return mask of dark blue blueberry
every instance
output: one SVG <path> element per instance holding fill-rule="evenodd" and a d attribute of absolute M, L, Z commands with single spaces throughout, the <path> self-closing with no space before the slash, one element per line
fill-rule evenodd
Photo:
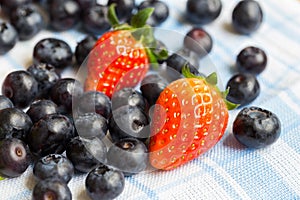
<path fill-rule="evenodd" d="M 203 25 L 206 24 L 210 23 L 216 19 L 220 14 L 222 9 L 222 4 L 220 0 L 188 0 L 187 3 L 186 11 L 187 17 L 191 22 Z"/>
<path fill-rule="evenodd" d="M 7 109 L 0 110 L 0 139 L 9 138 L 13 137 L 19 139 L 24 140 L 26 136 L 29 132 L 32 126 L 32 122 L 29 116 L 20 109 L 14 108 L 5 108 Z"/>
<path fill-rule="evenodd" d="M 0 140 L 0 176 L 5 177 L 17 177 L 24 173 L 28 167 L 31 162 L 31 158 L 29 149 L 27 145 L 22 141 L 16 138 L 8 138 L 6 139 Z"/>
<path fill-rule="evenodd" d="M 27 70 L 29 72 L 30 72 L 37 81 L 38 83 L 38 88 L 39 92 L 37 96 L 37 98 L 48 98 L 49 96 L 50 90 L 55 83 L 60 79 L 60 76 L 56 71 L 54 66 L 50 64 L 40 63 L 38 64 L 34 64 L 30 66 Z"/>
<path fill-rule="evenodd" d="M 142 80 L 140 88 L 141 91 L 143 96 L 146 98 L 150 106 L 154 105 L 160 94 L 165 88 L 169 83 L 167 82 L 168 81 L 158 74 L 151 74 L 149 75 L 148 75 Z"/>
<path fill-rule="evenodd" d="M 62 153 L 65 151 L 66 145 L 74 136 L 74 129 L 73 125 L 69 119 L 69 118 L 63 115 L 55 114 L 45 116 L 33 125 L 30 131 L 27 135 L 26 140 L 31 151 L 35 156 L 40 157 L 45 156 L 49 154 Z"/>
<path fill-rule="evenodd" d="M 35 36 L 43 27 L 45 23 L 42 15 L 39 11 L 34 5 L 30 4 L 27 4 L 20 6 L 13 10 L 10 14 L 10 20 L 13 25 L 14 25 L 18 32 L 19 38 L 21 40 L 28 40 Z"/>
<path fill-rule="evenodd" d="M 23 5 L 28 4 L 32 2 L 32 0 L 2 0 L 0 1 L 2 6 L 6 11 L 10 11 L 10 10 Z"/>
<path fill-rule="evenodd" d="M 91 7 L 96 5 L 97 4 L 97 0 L 76 0 L 76 1 L 79 5 L 79 6 L 83 12 L 87 9 Z"/>
<path fill-rule="evenodd" d="M 245 108 L 240 111 L 236 117 L 233 124 L 233 134 L 239 142 L 247 147 L 252 148 L 262 148 L 272 144 L 279 138 L 281 131 L 281 124 L 279 118 L 275 114 L 270 111 L 257 107 L 248 107 L 250 108 Z"/>
<path fill-rule="evenodd" d="M 0 55 L 6 54 L 9 51 L 13 48 L 19 39 L 18 36 L 18 34 L 14 26 L 13 26 L 9 23 L 8 22 L 4 22 L 0 20 Z"/>
<path fill-rule="evenodd" d="M 107 133 L 108 128 L 107 124 L 107 120 L 102 116 L 96 113 L 84 113 L 86 114 L 82 114 L 75 118 L 74 122 L 78 135 L 84 138 L 91 139 L 95 138 L 102 139 Z"/>
<path fill-rule="evenodd" d="M 85 183 L 86 191 L 89 197 L 93 200 L 110 200 L 115 198 L 121 194 L 123 192 L 125 184 L 125 181 L 123 173 L 119 171 L 103 165 L 101 165 L 90 171 L 87 177 L 86 178 Z"/>
<path fill-rule="evenodd" d="M 0 95 L 0 110 L 2 110 L 8 108 L 13 108 L 14 106 L 10 99 L 3 95 Z"/>
<path fill-rule="evenodd" d="M 48 155 L 43 157 L 36 161 L 33 168 L 33 173 L 36 178 L 40 180 L 44 180 L 48 178 L 56 178 L 61 180 L 67 183 L 70 181 L 74 174 L 74 168 L 70 160 L 68 159 L 64 156 L 60 154 L 50 154 Z"/>
<path fill-rule="evenodd" d="M 72 78 L 64 78 L 59 80 L 58 80 L 54 85 L 51 90 L 50 95 L 51 100 L 59 106 L 60 106 L 67 112 L 71 112 L 72 110 L 73 103 L 83 92 L 83 88 L 82 84 L 78 81 Z"/>
<path fill-rule="evenodd" d="M 188 49 L 193 51 L 201 58 L 205 56 L 209 53 L 211 52 L 213 46 L 213 42 L 212 38 L 208 32 L 207 32 L 202 28 L 194 27 L 187 33 L 184 39 L 184 46 Z"/>
<path fill-rule="evenodd" d="M 37 183 L 33 189 L 32 196 L 32 200 L 44 200 L 48 199 L 55 200 L 72 200 L 72 196 L 71 192 L 69 188 L 65 182 L 59 179 L 51 178 L 43 180 L 42 180 Z"/>
<path fill-rule="evenodd" d="M 87 31 L 89 33 L 98 35 L 103 33 L 111 28 L 111 26 L 107 17 L 108 9 L 108 7 L 106 6 L 100 5 L 96 5 L 86 9 L 88 10 L 86 10 L 83 14 L 83 26 L 86 32 Z"/>
<path fill-rule="evenodd" d="M 237 69 L 242 73 L 250 73 L 256 75 L 260 74 L 266 67 L 267 63 L 267 57 L 264 51 L 261 49 L 257 47 L 250 46 L 245 48 L 237 55 L 236 65 Z"/>
<path fill-rule="evenodd" d="M 164 22 L 168 17 L 169 15 L 169 9 L 166 3 L 162 1 L 158 0 L 145 0 L 147 1 L 142 1 L 138 7 L 139 10 L 141 10 L 145 8 L 150 8 L 148 7 L 154 8 L 154 10 L 151 16 L 148 18 L 147 23 L 148 24 L 152 26 L 157 26 Z"/>
<path fill-rule="evenodd" d="M 123 106 L 117 109 L 112 112 L 112 115 L 109 121 L 109 129 L 111 137 L 113 141 L 118 141 L 121 139 L 129 137 L 137 138 L 143 141 L 147 140 L 149 136 L 150 132 L 149 127 L 150 120 L 148 115 L 143 111 L 137 107 L 135 107 L 127 105 L 128 106 Z"/>
<path fill-rule="evenodd" d="M 196 75 L 201 75 L 198 70 L 199 62 L 199 58 L 196 54 L 196 53 L 186 48 L 183 48 L 177 52 L 170 55 L 166 61 L 168 67 L 167 69 L 167 73 L 169 73 L 169 81 L 182 77 L 181 75 L 183 67 L 185 66 L 189 68 L 190 72 Z"/>
<path fill-rule="evenodd" d="M 134 138 L 125 138 L 113 144 L 109 149 L 107 154 L 108 164 L 122 171 L 127 176 L 131 175 L 136 174 L 145 170 L 148 164 L 148 152 L 147 148 L 143 142 Z"/>
<path fill-rule="evenodd" d="M 118 17 L 121 21 L 126 21 L 131 18 L 133 10 L 134 10 L 135 6 L 135 0 L 109 0 L 108 3 L 108 5 L 112 5 L 110 4 L 115 3 L 116 5 L 116 13 Z"/>
<path fill-rule="evenodd" d="M 66 150 L 66 154 L 69 160 L 72 162 L 75 169 L 80 172 L 87 173 L 89 172 L 97 166 L 102 163 L 106 163 L 106 156 L 107 152 L 105 144 L 100 140 L 91 140 L 85 139 L 78 137 L 74 137 L 68 144 Z"/>
<path fill-rule="evenodd" d="M 20 71 L 14 71 L 8 74 L 5 78 L 2 87 L 2 94 L 9 98 L 17 108 L 25 108 L 29 106 L 36 97 L 38 94 L 38 83 L 34 77 L 29 72 L 22 70 L 18 70 Z"/>
<path fill-rule="evenodd" d="M 75 55 L 76 61 L 79 66 L 83 63 L 86 58 L 87 57 L 94 46 L 98 38 L 92 35 L 87 35 L 84 39 L 79 42 L 78 43 L 76 47 L 74 55 Z"/>
<path fill-rule="evenodd" d="M 261 26 L 263 19 L 263 12 L 258 2 L 253 0 L 241 0 L 235 7 L 232 14 L 232 24 L 234 29 L 238 32 L 242 34 L 250 34 L 254 32 Z"/>
<path fill-rule="evenodd" d="M 231 102 L 243 106 L 248 104 L 257 98 L 260 92 L 260 87 L 259 83 L 254 75 L 250 74 L 237 74 L 230 78 L 230 79 L 227 84 L 226 88 L 229 88 L 229 92 L 227 95 L 226 99 Z"/>
<path fill-rule="evenodd" d="M 78 113 L 78 114 L 82 114 L 95 112 L 101 115 L 105 118 L 108 119 L 111 115 L 111 101 L 104 93 L 97 91 L 87 91 L 89 92 L 85 92 L 79 99 L 75 109 L 77 109 Z"/>
<path fill-rule="evenodd" d="M 65 42 L 59 39 L 53 38 L 45 38 L 41 40 L 34 46 L 33 55 L 33 60 L 34 64 L 45 63 L 53 65 L 56 69 L 62 69 L 72 65 L 73 52 L 72 51 L 70 46 Z"/>
<path fill-rule="evenodd" d="M 53 101 L 49 100 L 41 99 L 43 100 L 37 100 L 32 103 L 26 113 L 31 119 L 33 123 L 35 123 L 45 116 L 50 114 L 54 114 L 58 113 L 58 109 L 56 104 Z"/>
<path fill-rule="evenodd" d="M 53 29 L 59 31 L 64 31 L 72 28 L 73 27 L 79 22 L 81 10 L 78 3 L 76 1 L 72 0 L 50 0 L 48 6 L 48 11 L 50 18 L 50 24 Z"/>
<path fill-rule="evenodd" d="M 136 106 L 140 108 L 141 110 L 145 111 L 147 107 L 147 103 L 141 93 L 133 88 L 124 88 L 114 93 L 111 99 L 112 105 L 112 110 L 114 110 L 123 106 L 128 106 L 126 105 L 132 106 Z"/>

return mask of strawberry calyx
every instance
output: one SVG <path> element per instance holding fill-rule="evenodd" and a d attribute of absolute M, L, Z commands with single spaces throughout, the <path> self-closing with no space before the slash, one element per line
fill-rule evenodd
<path fill-rule="evenodd" d="M 154 8 L 145 8 L 141 10 L 131 17 L 130 24 L 126 23 L 120 23 L 115 10 L 116 4 L 114 3 L 110 5 L 108 12 L 108 18 L 113 28 L 113 30 L 126 30 L 130 31 L 133 37 L 138 41 L 142 43 L 146 51 L 148 57 L 151 64 L 156 68 L 158 67 L 158 63 L 157 60 L 160 59 L 166 59 L 168 56 L 168 51 L 165 49 L 160 50 L 157 54 L 154 51 L 156 47 L 157 43 L 157 42 L 154 36 L 153 29 L 150 25 L 146 24 L 147 19 L 151 16 L 154 10 Z"/>
<path fill-rule="evenodd" d="M 4 178 L 0 176 L 0 181 L 3 180 L 4 180 Z"/>
<path fill-rule="evenodd" d="M 190 71 L 186 64 L 182 69 L 182 73 L 185 78 L 196 78 L 202 80 L 203 80 L 207 83 L 214 87 L 216 91 L 218 91 L 220 94 L 227 107 L 228 110 L 233 110 L 239 106 L 239 104 L 236 104 L 229 101 L 226 98 L 229 92 L 230 87 L 229 89 L 228 87 L 225 91 L 220 91 L 220 90 L 217 85 L 218 81 L 217 73 L 216 72 L 212 72 L 211 74 L 206 77 L 202 76 L 198 76 L 190 72 Z"/>

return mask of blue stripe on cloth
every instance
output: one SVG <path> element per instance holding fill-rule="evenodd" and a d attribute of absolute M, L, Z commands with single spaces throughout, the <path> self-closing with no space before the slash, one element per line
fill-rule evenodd
<path fill-rule="evenodd" d="M 150 199 L 157 200 L 160 198 L 158 197 L 156 192 L 149 187 L 145 185 L 137 180 L 136 179 L 134 176 L 130 176 L 130 177 L 125 178 L 132 184 L 140 190 L 144 192 Z"/>

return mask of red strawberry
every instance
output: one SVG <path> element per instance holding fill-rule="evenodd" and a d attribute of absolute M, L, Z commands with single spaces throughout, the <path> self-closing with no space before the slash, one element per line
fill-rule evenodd
<path fill-rule="evenodd" d="M 153 115 L 153 121 L 151 125 L 151 135 L 149 148 L 150 154 L 149 158 L 152 166 L 158 169 L 169 170 L 179 166 L 197 157 L 210 149 L 220 140 L 224 133 L 228 122 L 228 110 L 227 105 L 233 105 L 223 99 L 224 94 L 220 92 L 214 84 L 210 84 L 213 75 L 206 79 L 187 74 L 186 72 L 186 77 L 172 82 L 160 95 L 156 103 Z"/>
<path fill-rule="evenodd" d="M 85 90 L 97 90 L 102 92 L 111 97 L 114 92 L 125 87 L 135 87 L 140 82 L 147 72 L 149 68 L 149 63 L 155 62 L 156 60 L 151 50 L 148 46 L 154 44 L 155 40 L 151 28 L 147 25 L 145 25 L 147 19 L 153 11 L 153 8 L 147 8 L 141 11 L 132 17 L 131 25 L 125 24 L 119 24 L 114 11 L 114 3 L 109 10 L 109 14 L 110 20 L 114 28 L 115 29 L 102 35 L 98 40 L 92 51 L 89 55 L 87 62 L 87 75 L 85 83 Z"/>

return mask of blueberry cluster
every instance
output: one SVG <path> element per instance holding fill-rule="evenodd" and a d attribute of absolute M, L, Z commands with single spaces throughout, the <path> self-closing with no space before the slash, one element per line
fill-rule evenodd
<path fill-rule="evenodd" d="M 17 42 L 31 39 L 43 29 L 47 29 L 59 32 L 68 30 L 76 27 L 85 33 L 98 36 L 111 28 L 107 15 L 109 6 L 114 3 L 116 4 L 116 11 L 119 18 L 123 23 L 129 20 L 133 13 L 144 8 L 151 7 L 156 8 L 147 22 L 150 25 L 157 26 L 164 22 L 169 17 L 169 7 L 162 1 L 157 0 L 153 1 L 148 0 L 136 5 L 135 0 L 110 0 L 105 4 L 100 4 L 95 0 L 42 0 L 38 1 L 28 0 L 4 0 L 0 2 L 1 9 L 6 16 L 8 20 L 4 20 L 0 19 L 0 55 L 3 55 L 13 48 Z M 83 61 L 84 55 L 78 55 L 80 64 Z M 94 40 L 90 38 L 83 43 L 88 44 Z"/>
<path fill-rule="evenodd" d="M 111 99 L 101 92 L 95 91 L 84 91 L 82 83 L 73 78 L 61 78 L 61 70 L 73 65 L 73 57 L 75 56 L 77 64 L 81 64 L 97 41 L 97 36 L 110 28 L 107 18 L 108 5 L 115 3 L 118 17 L 126 22 L 135 11 L 147 7 L 155 7 L 154 13 L 147 22 L 154 26 L 164 23 L 169 14 L 169 9 L 164 2 L 157 0 L 148 0 L 136 5 L 134 0 L 109 0 L 107 5 L 97 4 L 96 0 L 54 0 L 44 1 L 18 0 L 2 0 L 1 5 L 5 13 L 9 14 L 10 23 L 0 21 L 0 54 L 4 54 L 12 48 L 18 40 L 29 40 L 44 27 L 45 17 L 43 13 L 47 14 L 50 28 L 58 32 L 72 28 L 82 20 L 82 27 L 89 34 L 78 43 L 74 53 L 66 42 L 55 38 L 44 38 L 35 45 L 33 55 L 33 64 L 26 69 L 12 72 L 5 77 L 0 98 L 0 177 L 18 177 L 32 164 L 34 175 L 38 181 L 32 193 L 32 199 L 39 199 L 73 199 L 68 184 L 75 174 L 86 173 L 85 185 L 87 193 L 91 199 L 113 199 L 123 191 L 126 177 L 142 172 L 148 168 L 148 144 L 150 135 L 151 109 L 160 94 L 171 81 L 182 77 L 181 71 L 185 65 L 194 75 L 203 75 L 198 70 L 199 60 L 211 52 L 213 45 L 213 37 L 201 27 L 194 26 L 185 36 L 182 49 L 166 58 L 158 61 L 161 65 L 167 65 L 166 70 L 149 74 L 143 79 L 138 90 L 134 88 L 124 88 L 114 93 Z M 227 84 L 228 92 L 226 99 L 243 107 L 253 101 L 260 94 L 260 87 L 256 77 L 264 70 L 267 64 L 267 56 L 262 49 L 251 46 L 242 50 L 237 57 L 236 68 L 239 72 L 230 79 Z M 239 141 L 249 147 L 260 148 L 275 142 L 280 134 L 280 123 L 276 115 L 268 111 L 256 107 L 243 110 L 236 118 L 233 129 L 234 134 Z M 257 30 L 262 21 L 262 14 L 259 4 L 252 0 L 242 0 L 235 8 L 232 15 L 233 27 L 242 34 L 248 34 Z M 222 7 L 221 0 L 187 0 L 187 18 L 193 23 L 204 25 L 212 22 L 220 15 Z M 158 40 L 157 50 L 166 49 L 164 44 Z M 257 13 L 254 18 L 250 18 L 249 12 Z M 268 122 L 269 130 L 263 129 Z"/>

